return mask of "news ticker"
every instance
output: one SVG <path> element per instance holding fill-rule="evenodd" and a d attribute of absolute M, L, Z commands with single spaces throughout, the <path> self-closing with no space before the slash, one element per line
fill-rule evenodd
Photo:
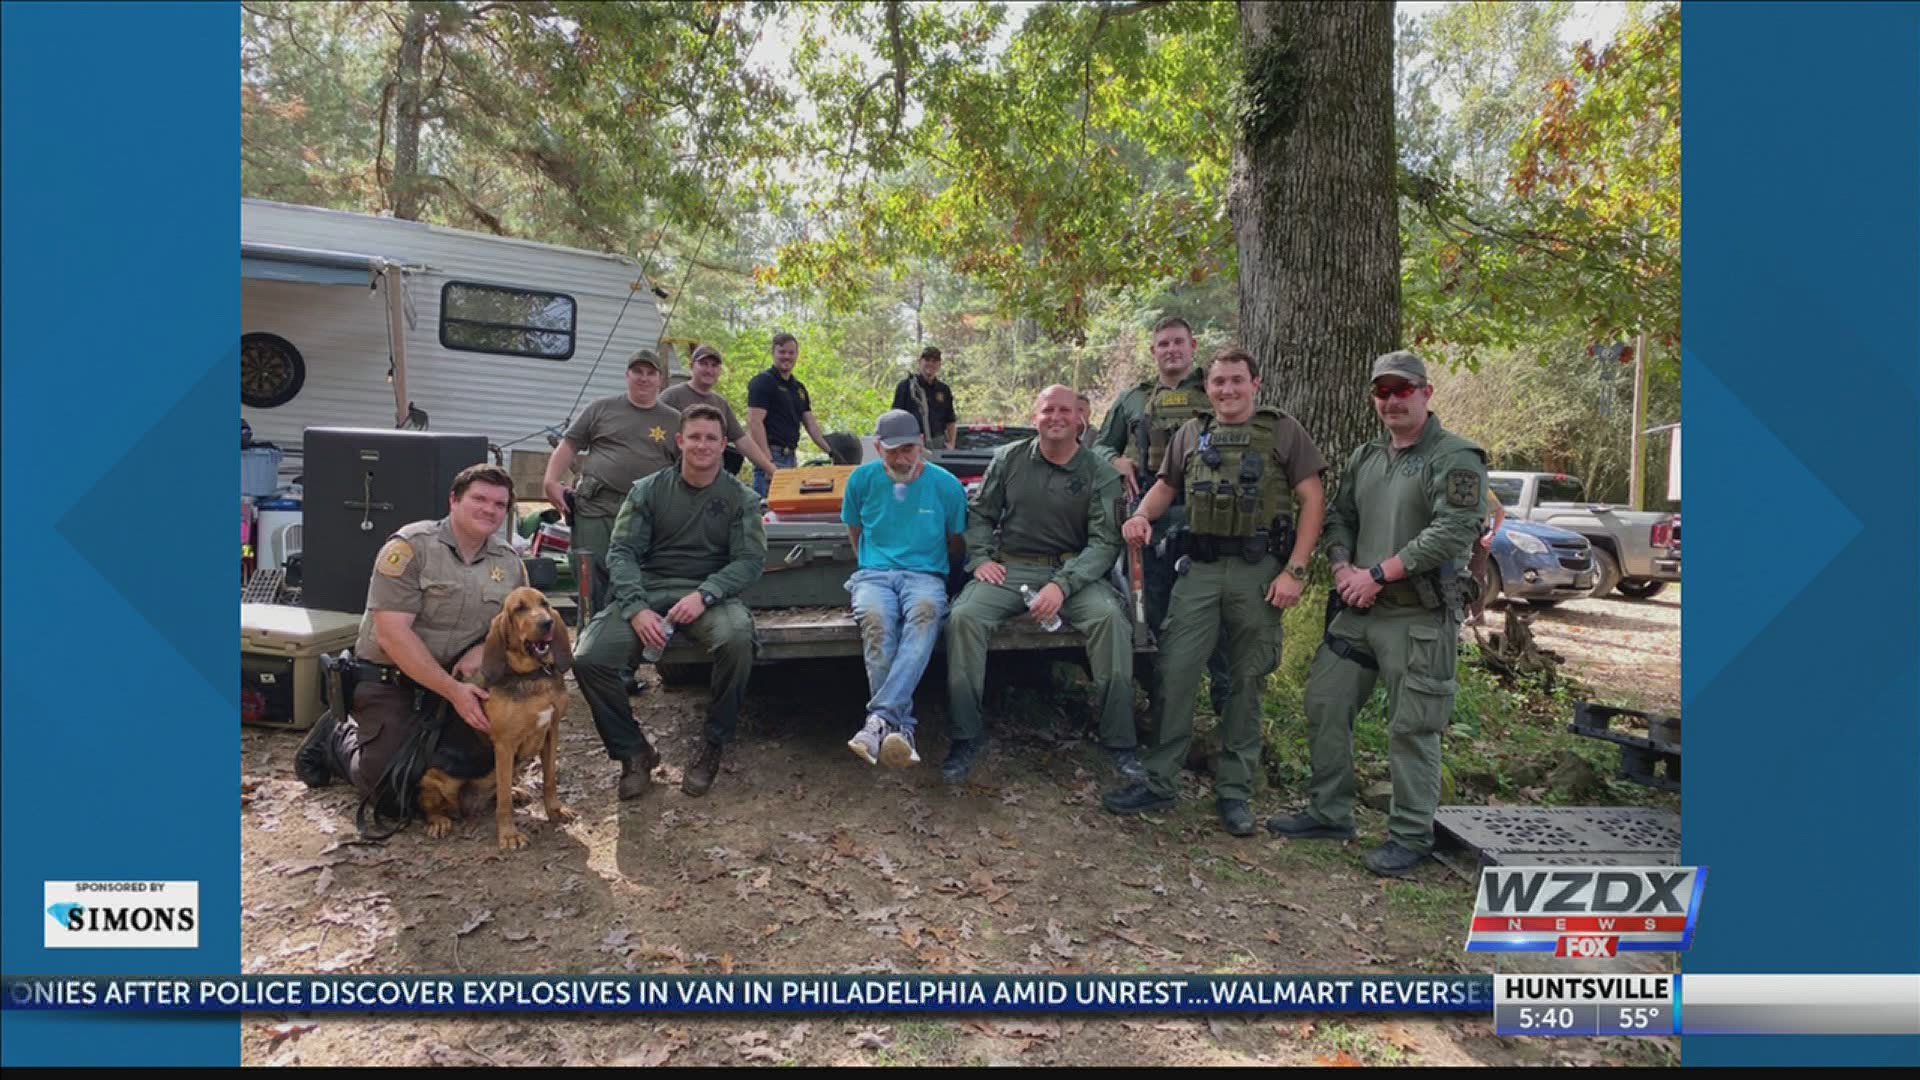
<path fill-rule="evenodd" d="M 1431 976 L 990 976 L 672 975 L 456 976 L 258 975 L 231 977 L 9 976 L 0 981 L 0 1009 L 26 1011 L 343 1013 L 348 1012 L 461 1013 L 515 1012 L 672 1013 L 935 1012 L 1026 1013 L 1492 1013 L 1501 1035 L 1850 1034 L 1920 1034 L 1920 975 L 1701 975 L 1580 973 Z"/>

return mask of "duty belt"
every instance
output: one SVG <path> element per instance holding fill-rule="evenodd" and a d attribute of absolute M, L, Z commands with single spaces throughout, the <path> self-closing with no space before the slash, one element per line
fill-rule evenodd
<path fill-rule="evenodd" d="M 375 682 L 406 690 L 418 689 L 417 685 L 396 666 L 379 664 L 361 659 L 355 662 L 356 677 L 358 681 Z"/>
<path fill-rule="evenodd" d="M 997 561 L 1013 564 L 1042 566 L 1056 569 L 1064 565 L 1070 557 L 1069 555 L 1028 555 L 1008 553 L 1002 553 Z"/>
<path fill-rule="evenodd" d="M 769 445 L 769 452 L 784 452 L 791 455 L 797 454 L 797 444 L 792 446 Z"/>
<path fill-rule="evenodd" d="M 1418 607 L 1422 606 L 1417 589 L 1411 581 L 1403 580 L 1387 583 L 1381 590 L 1377 599 L 1379 603 L 1393 607 Z"/>

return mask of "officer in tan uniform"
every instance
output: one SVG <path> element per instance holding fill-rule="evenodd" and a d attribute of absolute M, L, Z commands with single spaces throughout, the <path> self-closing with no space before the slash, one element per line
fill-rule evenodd
<path fill-rule="evenodd" d="M 446 518 L 410 523 L 392 535 L 376 556 L 355 652 L 358 663 L 350 717 L 337 723 L 333 709 L 311 731 L 296 757 L 296 774 L 311 787 L 324 786 L 340 776 L 371 797 L 389 766 L 443 699 L 464 722 L 483 734 L 489 727 L 482 704 L 487 691 L 460 679 L 479 670 L 484 635 L 509 591 L 526 583 L 525 564 L 497 534 L 512 501 L 512 481 L 504 469 L 484 464 L 465 468 L 454 478 Z"/>

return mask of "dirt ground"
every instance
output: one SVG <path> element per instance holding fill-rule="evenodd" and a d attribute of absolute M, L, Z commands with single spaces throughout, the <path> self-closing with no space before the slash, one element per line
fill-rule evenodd
<path fill-rule="evenodd" d="M 1565 657 L 1570 674 L 1607 696 L 1612 703 L 1674 715 L 1680 714 L 1681 586 L 1671 583 L 1655 597 L 1634 602 L 1617 594 L 1603 600 L 1585 599 L 1565 602 L 1542 612 L 1530 625 L 1538 644 Z"/>
<path fill-rule="evenodd" d="M 307 790 L 292 775 L 295 734 L 242 731 L 243 962 L 246 973 L 946 973 L 1377 973 L 1517 970 L 1540 961 L 1466 955 L 1460 944 L 1471 906 L 1470 884 L 1431 861 L 1402 883 L 1374 878 L 1358 858 L 1384 837 L 1384 816 L 1363 809 L 1356 843 L 1231 838 L 1217 827 L 1204 777 L 1188 775 L 1179 809 L 1124 821 L 1098 807 L 1111 774 L 1083 733 L 1084 709 L 1069 705 L 1049 724 L 998 725 L 993 753 L 964 790 L 948 790 L 936 772 L 947 745 L 938 684 L 921 696 L 923 765 L 897 771 L 867 766 L 844 748 L 861 715 L 865 679 L 856 661 L 757 669 L 740 738 L 707 798 L 686 798 L 676 786 L 695 749 L 705 690 L 654 688 L 634 700 L 636 713 L 666 757 L 647 796 L 624 804 L 578 693 L 563 734 L 558 788 L 578 819 L 561 827 L 540 822 L 537 802 L 516 812 L 530 847 L 498 852 L 489 815 L 436 842 L 418 825 L 380 845 L 356 842 L 350 789 Z M 1674 1039 L 1518 1040 L 1494 1036 L 1490 1019 L 1268 1015 L 1243 1019 L 885 1016 L 395 1018 L 250 1014 L 242 1026 L 244 1064 L 514 1065 L 775 1063 L 820 1065 L 1049 1064 L 1669 1064 L 1678 1060 Z M 1678 708 L 1678 595 L 1674 590 L 1650 602 L 1582 601 L 1542 615 L 1534 631 L 1590 682 Z M 1262 817 L 1286 808 L 1288 793 L 1264 791 L 1254 807 Z"/>

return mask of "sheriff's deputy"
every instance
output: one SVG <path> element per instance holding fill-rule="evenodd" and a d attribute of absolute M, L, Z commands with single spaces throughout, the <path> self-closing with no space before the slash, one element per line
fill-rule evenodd
<path fill-rule="evenodd" d="M 1337 587 L 1329 608 L 1345 607 L 1332 617 L 1304 691 L 1311 743 L 1310 803 L 1303 813 L 1274 818 L 1266 824 L 1275 834 L 1299 838 L 1352 838 L 1355 783 L 1352 761 L 1352 722 L 1382 677 L 1388 689 L 1389 762 L 1393 788 L 1388 841 L 1365 856 L 1365 865 L 1379 875 L 1402 876 L 1427 857 L 1433 847 L 1433 817 L 1440 797 L 1442 736 L 1455 696 L 1456 645 L 1472 579 L 1464 573 L 1480 527 L 1487 476 L 1486 454 L 1478 445 L 1444 429 L 1428 407 L 1433 392 L 1423 361 L 1401 350 L 1378 358 L 1372 368 L 1371 401 L 1387 432 L 1356 450 L 1346 467 L 1326 532 L 1326 547 Z"/>

